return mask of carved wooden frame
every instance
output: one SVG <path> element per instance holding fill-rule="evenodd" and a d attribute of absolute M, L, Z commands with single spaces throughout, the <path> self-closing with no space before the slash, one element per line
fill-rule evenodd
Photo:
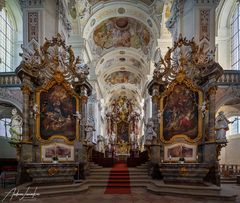
<path fill-rule="evenodd" d="M 36 89 L 36 103 L 39 109 L 38 109 L 40 113 L 41 112 L 40 105 L 41 104 L 40 97 L 42 92 L 48 92 L 48 90 L 56 85 L 60 85 L 64 87 L 63 88 L 67 90 L 68 94 L 72 96 L 76 99 L 76 111 L 79 111 L 80 107 L 80 99 L 79 97 L 73 90 L 70 83 L 67 82 L 64 78 L 61 72 L 57 71 L 54 75 L 52 79 L 46 84 Z M 59 134 L 54 135 L 47 139 L 43 139 L 40 132 L 40 114 L 38 113 L 36 116 L 36 126 L 35 124 L 36 130 L 36 137 L 41 143 L 46 144 L 51 142 L 52 140 L 57 139 L 63 139 L 65 143 L 73 145 L 75 140 L 77 140 L 81 139 L 80 138 L 80 124 L 78 120 L 76 118 L 76 134 L 75 139 L 74 141 L 68 140 L 66 136 Z"/>

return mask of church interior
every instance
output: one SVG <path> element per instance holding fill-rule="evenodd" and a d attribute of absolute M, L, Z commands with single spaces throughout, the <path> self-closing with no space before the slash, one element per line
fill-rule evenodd
<path fill-rule="evenodd" d="M 240 202 L 240 14 L 240 0 L 36 0 L 0 0 L 0 198 L 2 202 L 15 201 L 54 202 L 58 201 L 73 202 L 148 202 L 197 203 L 204 202 L 215 203 Z"/>

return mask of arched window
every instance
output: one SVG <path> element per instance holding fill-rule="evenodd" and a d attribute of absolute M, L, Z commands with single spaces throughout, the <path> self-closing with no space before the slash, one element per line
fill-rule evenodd
<path fill-rule="evenodd" d="M 0 136 L 6 137 L 10 138 L 11 136 L 9 130 L 10 126 L 9 125 L 11 121 L 11 119 L 9 118 L 4 118 L 0 119 Z"/>
<path fill-rule="evenodd" d="M 14 28 L 11 17 L 9 14 L 7 9 L 5 8 L 3 8 L 0 12 L 0 72 L 8 72 L 13 71 L 13 58 L 14 50 L 13 52 L 14 36 Z"/>
<path fill-rule="evenodd" d="M 229 130 L 227 132 L 227 136 L 234 135 L 239 135 L 240 133 L 240 116 L 233 116 L 227 119 L 230 121 L 234 121 L 234 122 L 233 124 L 229 124 Z"/>

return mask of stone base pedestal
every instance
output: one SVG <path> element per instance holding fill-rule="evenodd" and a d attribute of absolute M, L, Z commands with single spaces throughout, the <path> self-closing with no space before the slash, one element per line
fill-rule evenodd
<path fill-rule="evenodd" d="M 240 186 L 240 175 L 237 175 L 236 179 L 237 177 L 237 184 L 239 184 Z"/>
<path fill-rule="evenodd" d="M 185 184 L 195 183 L 202 184 L 204 181 L 204 179 L 209 171 L 209 166 L 208 164 L 200 163 L 182 163 L 184 164 L 176 163 L 162 163 L 158 165 L 162 176 L 165 183 L 180 183 L 178 184 L 187 183 Z"/>
<path fill-rule="evenodd" d="M 159 163 L 161 161 L 160 150 L 160 145 L 158 144 L 153 144 L 150 146 L 151 160 L 149 160 L 153 163 Z"/>
<path fill-rule="evenodd" d="M 78 167 L 78 163 L 55 163 L 57 164 L 49 163 L 27 163 L 29 164 L 25 164 L 25 166 L 27 170 L 27 172 L 32 179 L 32 182 L 40 184 L 44 183 L 48 184 L 49 183 L 60 183 L 69 182 L 69 183 L 74 181 L 74 175 L 76 174 Z"/>

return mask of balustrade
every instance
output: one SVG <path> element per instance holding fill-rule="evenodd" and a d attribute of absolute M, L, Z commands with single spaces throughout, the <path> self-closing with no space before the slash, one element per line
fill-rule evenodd
<path fill-rule="evenodd" d="M 4 72 L 0 73 L 0 87 L 20 87 L 21 83 L 21 82 L 17 75 L 13 72 Z"/>
<path fill-rule="evenodd" d="M 226 177 L 235 176 L 240 175 L 240 165 L 234 164 L 220 164 L 220 172 L 221 176 Z"/>

